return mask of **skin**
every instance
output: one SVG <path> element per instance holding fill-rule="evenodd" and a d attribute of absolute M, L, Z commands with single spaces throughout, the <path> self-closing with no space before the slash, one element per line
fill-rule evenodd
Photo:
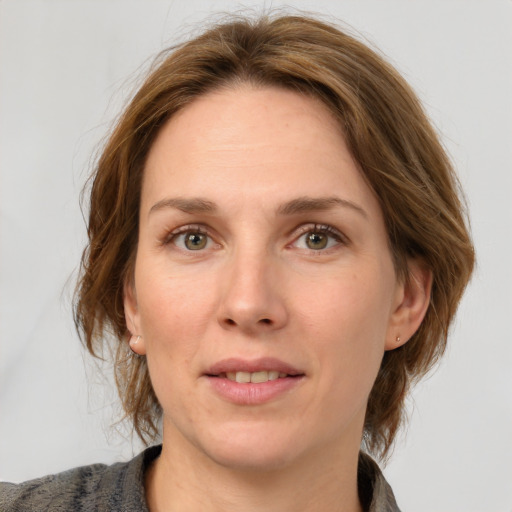
<path fill-rule="evenodd" d="M 131 347 L 147 358 L 153 386 L 164 411 L 163 452 L 147 474 L 146 489 L 150 510 L 361 510 L 357 494 L 356 469 L 367 401 L 384 353 L 406 342 L 419 326 L 428 305 L 431 275 L 416 262 L 410 261 L 411 280 L 407 286 L 396 278 L 380 205 L 348 151 L 336 120 L 319 101 L 290 91 L 244 85 L 203 95 L 172 117 L 162 129 L 149 154 L 142 189 L 139 240 L 133 281 L 125 287 L 125 312 L 131 333 L 142 337 Z M 216 393 L 204 373 L 217 361 L 233 357 L 245 360 L 274 357 L 300 370 L 303 375 L 292 388 L 265 403 L 253 405 L 235 404 Z M 215 211 L 198 210 L 196 198 L 215 204 Z M 313 200 L 297 209 L 297 200 L 306 197 Z M 197 245 L 184 243 L 189 236 Z"/>

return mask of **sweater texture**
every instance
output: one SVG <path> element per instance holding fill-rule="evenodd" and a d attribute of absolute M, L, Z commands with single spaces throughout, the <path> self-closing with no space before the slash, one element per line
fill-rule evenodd
<path fill-rule="evenodd" d="M 60 473 L 28 481 L 20 484 L 0 482 L 0 512 L 6 512 L 142 512 L 149 512 L 146 502 L 144 487 L 144 477 L 146 469 L 161 454 L 161 446 L 153 446 L 144 451 L 129 462 L 110 465 L 97 464 L 76 468 Z M 377 465 L 368 455 L 361 453 L 359 458 L 358 481 L 360 500 L 366 512 L 400 512 L 391 489 Z"/>

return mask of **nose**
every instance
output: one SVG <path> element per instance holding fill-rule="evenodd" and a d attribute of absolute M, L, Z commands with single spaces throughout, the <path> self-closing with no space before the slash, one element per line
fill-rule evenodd
<path fill-rule="evenodd" d="M 252 335 L 261 335 L 273 332 L 284 327 L 288 320 L 288 312 L 283 285 L 283 275 L 279 268 L 279 262 L 273 262 L 269 256 L 240 254 L 227 263 L 227 268 L 222 278 L 222 290 L 218 313 L 218 320 L 223 329 L 236 330 Z"/>

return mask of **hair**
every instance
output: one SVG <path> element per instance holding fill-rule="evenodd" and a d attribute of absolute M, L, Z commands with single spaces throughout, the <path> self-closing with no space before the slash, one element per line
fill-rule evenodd
<path fill-rule="evenodd" d="M 146 79 L 119 119 L 97 161 L 91 180 L 88 227 L 88 244 L 83 254 L 75 301 L 75 321 L 83 342 L 91 353 L 97 357 L 113 333 L 115 352 L 114 373 L 124 412 L 130 418 L 139 437 L 147 443 L 156 437 L 162 411 L 152 387 L 145 358 L 131 356 L 127 341 L 129 336 L 123 308 L 124 285 L 133 275 L 137 246 L 140 195 L 146 157 L 159 131 L 170 117 L 199 96 L 214 90 L 247 83 L 257 87 L 280 87 L 321 100 L 339 122 L 351 154 L 378 199 L 383 212 L 396 273 L 400 279 L 408 280 L 408 258 L 419 258 L 433 274 L 430 306 L 420 327 L 406 344 L 385 354 L 368 401 L 364 429 L 364 442 L 367 450 L 379 458 L 387 455 L 404 417 L 405 399 L 410 387 L 430 370 L 445 350 L 449 327 L 474 266 L 474 253 L 460 187 L 449 159 L 415 94 L 398 72 L 373 50 L 338 28 L 313 18 L 294 15 L 279 15 L 254 18 L 233 18 L 210 28 L 196 38 L 162 53 Z"/>

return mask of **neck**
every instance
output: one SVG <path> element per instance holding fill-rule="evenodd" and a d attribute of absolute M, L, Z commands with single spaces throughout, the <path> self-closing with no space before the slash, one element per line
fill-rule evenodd
<path fill-rule="evenodd" d="M 164 436 L 162 454 L 149 469 L 146 476 L 146 491 L 148 507 L 151 512 L 164 512 L 168 510 L 218 512 L 276 510 L 283 512 L 316 511 L 361 512 L 357 486 L 358 448 L 349 450 L 341 448 L 334 453 L 331 445 L 316 450 L 314 456 L 307 455 L 292 464 L 269 470 L 226 467 L 217 463 L 191 445 L 187 446 L 170 436 Z"/>

